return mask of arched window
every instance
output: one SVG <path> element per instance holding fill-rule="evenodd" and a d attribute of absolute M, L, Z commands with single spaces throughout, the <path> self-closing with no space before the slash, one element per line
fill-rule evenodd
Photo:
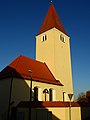
<path fill-rule="evenodd" d="M 52 101 L 53 100 L 52 96 L 53 98 L 52 93 L 52 89 L 49 89 L 49 101 Z"/>
<path fill-rule="evenodd" d="M 47 94 L 49 93 L 48 90 L 49 89 L 44 89 L 43 93 L 45 94 L 45 101 L 47 101 Z"/>
<path fill-rule="evenodd" d="M 34 101 L 42 101 L 42 88 L 41 88 L 37 86 L 35 87 L 34 88 Z"/>
<path fill-rule="evenodd" d="M 68 101 L 69 99 L 68 98 L 68 94 L 65 92 L 63 92 L 63 101 Z"/>
<path fill-rule="evenodd" d="M 49 91 L 49 101 L 56 101 L 56 91 L 52 88 L 50 88 Z"/>
<path fill-rule="evenodd" d="M 38 87 L 34 87 L 34 101 L 38 101 Z"/>

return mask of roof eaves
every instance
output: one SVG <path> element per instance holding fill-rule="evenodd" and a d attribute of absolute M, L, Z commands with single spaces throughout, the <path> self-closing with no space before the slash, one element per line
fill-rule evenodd
<path fill-rule="evenodd" d="M 51 27 L 47 29 L 43 30 L 36 35 L 37 36 L 41 34 L 54 28 L 55 28 L 63 33 L 69 37 L 71 37 L 65 32 L 64 32 L 57 27 L 56 26 L 52 26 L 54 27 Z"/>

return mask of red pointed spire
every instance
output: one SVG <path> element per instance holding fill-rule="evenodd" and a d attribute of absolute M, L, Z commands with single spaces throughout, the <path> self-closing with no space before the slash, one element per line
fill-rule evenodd
<path fill-rule="evenodd" d="M 62 24 L 58 16 L 58 14 L 57 14 L 55 9 L 52 3 L 51 3 L 45 18 L 41 27 L 38 34 L 40 34 L 46 31 L 55 27 L 56 28 L 66 34 L 66 33 Z"/>

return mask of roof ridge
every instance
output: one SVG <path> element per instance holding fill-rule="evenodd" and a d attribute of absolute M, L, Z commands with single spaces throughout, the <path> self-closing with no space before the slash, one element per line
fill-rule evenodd
<path fill-rule="evenodd" d="M 52 75 L 55 80 L 55 81 L 60 82 L 60 84 L 64 85 L 59 81 L 61 80 L 56 80 L 56 79 L 49 68 L 45 62 L 44 63 L 49 71 L 51 75 Z"/>
<path fill-rule="evenodd" d="M 28 57 L 23 55 L 19 55 L 23 57 L 34 61 L 37 62 L 44 64 L 44 63 L 40 61 L 33 58 Z"/>
<path fill-rule="evenodd" d="M 56 79 L 49 68 L 45 62 L 44 61 L 45 66 L 46 66 L 50 73 L 50 75 L 51 73 L 53 77 L 56 81 Z"/>

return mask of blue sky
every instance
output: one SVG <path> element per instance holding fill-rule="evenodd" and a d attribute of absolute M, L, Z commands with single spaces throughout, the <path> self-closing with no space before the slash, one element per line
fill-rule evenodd
<path fill-rule="evenodd" d="M 35 58 L 35 34 L 36 36 L 45 16 L 50 4 L 50 0 L 0 0 L 0 71 L 13 60 L 18 56 L 21 54 L 31 58 Z M 67 33 L 71 38 L 71 50 L 72 64 L 73 78 L 74 90 L 76 96 L 78 93 L 90 90 L 90 40 L 90 1 L 88 0 L 53 0 L 53 3 L 56 10 L 62 22 Z"/>

